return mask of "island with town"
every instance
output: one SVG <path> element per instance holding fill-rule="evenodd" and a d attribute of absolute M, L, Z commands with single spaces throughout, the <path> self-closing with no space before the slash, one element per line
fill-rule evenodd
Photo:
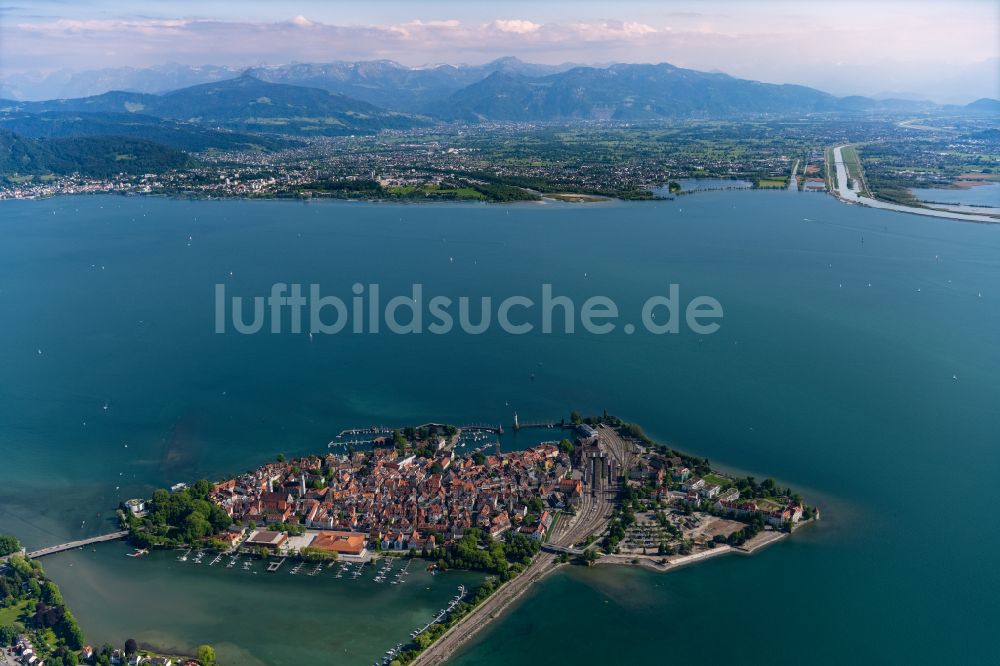
<path fill-rule="evenodd" d="M 179 560 L 239 567 L 263 566 L 262 572 L 359 577 L 366 566 L 375 572 L 374 582 L 403 583 L 414 562 L 436 574 L 453 568 L 487 573 L 476 590 L 462 587 L 444 610 L 380 658 L 382 664 L 436 664 L 444 661 L 542 577 L 564 565 L 641 565 L 661 572 L 725 553 L 751 553 L 818 519 L 820 511 L 777 482 L 719 472 L 706 459 L 685 454 L 649 439 L 640 427 L 612 416 L 583 417 L 575 411 L 567 420 L 513 426 L 550 429 L 554 437 L 524 450 L 501 451 L 503 426 L 456 426 L 433 423 L 397 429 L 374 427 L 343 431 L 322 454 L 286 459 L 283 455 L 244 473 L 214 482 L 202 480 L 155 491 L 150 498 L 129 499 L 118 509 L 123 531 L 108 537 L 127 537 L 139 558 L 154 548 L 176 548 Z M 0 630 L 17 662 L 38 666 L 44 663 L 169 664 L 169 657 L 106 647 L 102 653 L 84 645 L 78 628 L 57 628 L 72 618 L 30 552 L 8 556 L 0 583 L 10 590 L 5 605 L 22 608 L 20 623 Z M 57 605 L 65 610 L 52 623 L 45 610 Z M 187 663 L 211 663 L 215 656 L 207 654 Z"/>

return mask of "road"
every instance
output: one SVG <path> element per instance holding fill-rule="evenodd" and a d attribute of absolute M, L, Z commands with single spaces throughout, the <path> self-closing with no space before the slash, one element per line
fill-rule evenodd
<path fill-rule="evenodd" d="M 788 191 L 798 191 L 798 182 L 796 176 L 798 170 L 799 164 L 799 160 L 796 160 L 792 167 L 789 180 Z"/>
<path fill-rule="evenodd" d="M 474 609 L 415 659 L 414 666 L 431 666 L 443 663 L 460 647 L 474 636 L 492 621 L 498 618 L 506 608 L 519 598 L 534 584 L 559 567 L 556 555 L 548 552 L 540 552 L 522 574 L 504 584 L 485 601 Z M 599 534 L 604 531 L 613 513 L 616 496 L 616 483 L 606 487 L 602 484 L 599 489 L 585 489 L 575 514 L 571 517 L 559 521 L 550 536 L 549 543 L 559 546 L 570 547 L 585 540 L 590 534 Z M 627 469 L 634 460 L 633 448 L 622 440 L 614 430 L 601 428 L 599 446 L 615 456 L 621 469 Z"/>
<path fill-rule="evenodd" d="M 912 119 L 900 122 L 899 122 L 897 126 L 910 129 L 934 132 L 945 134 L 960 134 L 957 130 L 920 124 L 920 119 Z"/>
<path fill-rule="evenodd" d="M 469 640 L 491 621 L 499 617 L 503 610 L 519 597 L 533 584 L 558 567 L 556 556 L 545 552 L 538 554 L 529 567 L 518 576 L 505 584 L 485 601 L 474 609 L 423 652 L 411 663 L 415 666 L 426 666 L 440 664 L 447 660 L 459 647 Z"/>
<path fill-rule="evenodd" d="M 1000 220 L 988 216 L 905 206 L 882 201 L 868 197 L 860 196 L 857 190 L 853 190 L 848 187 L 848 178 L 846 166 L 843 159 L 842 150 L 846 145 L 833 148 L 837 180 L 835 194 L 841 199 L 850 203 L 855 203 L 871 207 L 933 217 L 978 222 L 987 222 L 996 223 Z"/>
<path fill-rule="evenodd" d="M 34 559 L 60 552 L 96 543 L 111 541 L 121 539 L 128 535 L 128 531 L 117 532 L 62 544 L 45 548 L 27 553 L 27 558 Z"/>

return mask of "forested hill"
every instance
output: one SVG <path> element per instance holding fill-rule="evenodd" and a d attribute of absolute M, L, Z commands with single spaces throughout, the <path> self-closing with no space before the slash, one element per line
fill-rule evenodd
<path fill-rule="evenodd" d="M 148 140 L 114 136 L 79 137 L 55 139 L 34 139 L 20 136 L 7 130 L 0 129 L 0 176 L 5 178 L 11 174 L 55 174 L 59 175 L 75 173 L 96 177 L 108 177 L 119 173 L 138 174 L 186 167 L 191 164 L 190 156 L 180 151 Z"/>

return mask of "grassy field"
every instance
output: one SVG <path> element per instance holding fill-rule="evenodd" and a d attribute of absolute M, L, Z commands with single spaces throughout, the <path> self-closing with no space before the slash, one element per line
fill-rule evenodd
<path fill-rule="evenodd" d="M 713 484 L 718 485 L 724 488 L 732 484 L 732 482 L 724 477 L 714 474 L 709 474 L 702 477 L 705 481 L 709 485 Z"/>
<path fill-rule="evenodd" d="M 770 178 L 766 179 L 761 179 L 757 181 L 757 188 L 782 188 L 786 187 L 788 183 L 786 178 L 781 179 L 775 178 Z"/>
<path fill-rule="evenodd" d="M 848 176 L 861 186 L 860 191 L 864 194 L 870 196 L 864 177 L 857 151 L 854 146 L 845 146 L 841 151 L 848 174 Z"/>
<path fill-rule="evenodd" d="M 16 604 L 8 607 L 0 608 L 0 626 L 10 625 L 17 621 L 21 620 L 23 614 L 26 610 L 30 602 L 29 600 L 22 600 Z"/>
<path fill-rule="evenodd" d="M 753 501 L 757 503 L 759 509 L 769 511 L 783 508 L 784 504 L 782 503 L 780 498 L 758 498 L 753 500 Z"/>
<path fill-rule="evenodd" d="M 827 188 L 831 191 L 836 191 L 837 187 L 836 176 L 836 170 L 834 156 L 832 148 L 826 148 L 824 152 L 825 156 L 825 175 L 827 182 Z"/>
<path fill-rule="evenodd" d="M 462 187 L 456 188 L 442 187 L 435 184 L 426 184 L 421 187 L 411 186 L 401 186 L 391 187 L 387 189 L 390 194 L 406 198 L 417 198 L 421 197 L 451 199 L 486 200 L 484 195 L 469 187 Z"/>

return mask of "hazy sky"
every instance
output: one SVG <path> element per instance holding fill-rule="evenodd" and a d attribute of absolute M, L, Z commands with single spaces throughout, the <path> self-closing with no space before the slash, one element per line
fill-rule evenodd
<path fill-rule="evenodd" d="M 0 75 L 168 63 L 241 65 L 388 58 L 410 65 L 446 62 L 481 63 L 506 54 L 545 63 L 663 62 L 768 81 L 801 83 L 838 93 L 914 92 L 938 98 L 1000 93 L 1000 0 L 953 0 L 949 2 L 827 0 L 686 2 L 623 0 L 601 2 L 523 1 L 500 2 L 434 1 L 221 2 L 209 0 L 163 2 L 8 0 L 0 9 Z"/>

